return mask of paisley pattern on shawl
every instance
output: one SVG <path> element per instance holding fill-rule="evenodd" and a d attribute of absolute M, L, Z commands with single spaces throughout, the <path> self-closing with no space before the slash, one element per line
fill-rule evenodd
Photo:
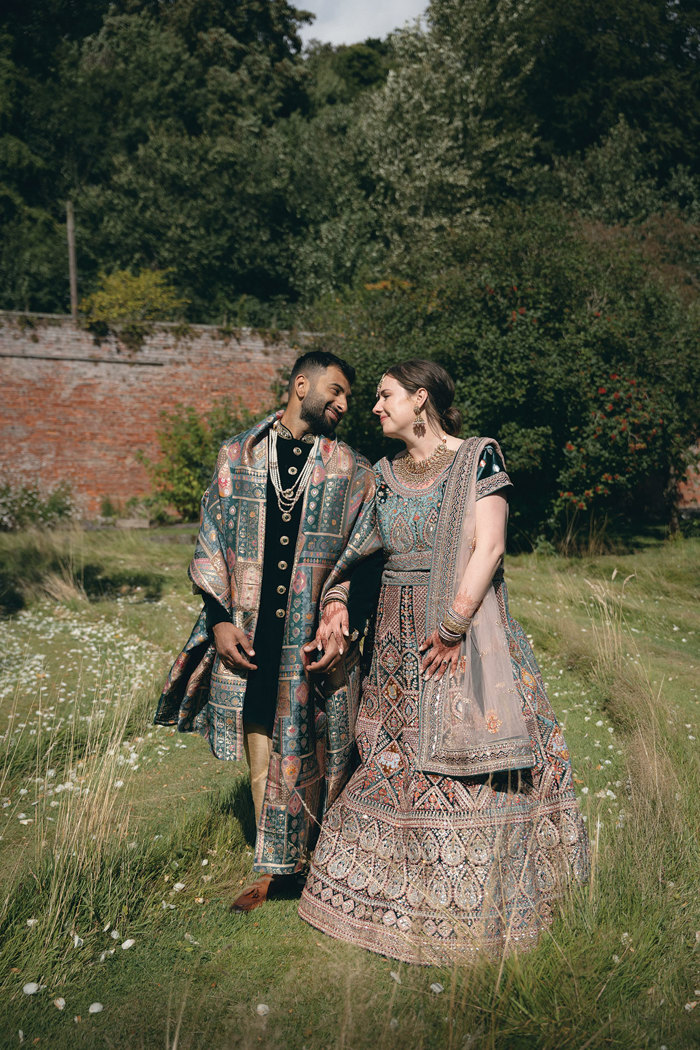
<path fill-rule="evenodd" d="M 281 659 L 272 752 L 263 812 L 258 832 L 254 868 L 285 874 L 297 870 L 308 842 L 321 799 L 334 800 L 349 775 L 354 743 L 353 728 L 359 698 L 360 672 L 356 651 L 349 652 L 343 673 L 336 676 L 324 701 L 319 702 L 304 673 L 300 647 L 313 638 L 322 586 L 346 544 L 361 509 L 374 495 L 374 477 L 368 462 L 343 443 L 322 438 L 304 502 L 289 591 Z M 279 412 L 221 446 L 214 479 L 202 498 L 199 536 L 189 571 L 195 592 L 212 594 L 231 614 L 232 622 L 254 636 L 262 581 L 267 475 L 267 434 Z M 180 731 L 200 731 L 218 759 L 243 759 L 243 706 L 247 677 L 226 670 L 208 637 L 205 613 L 202 609 L 188 641 L 168 675 L 155 718 L 156 724 L 177 725 Z M 300 761 L 283 765 L 288 756 Z"/>

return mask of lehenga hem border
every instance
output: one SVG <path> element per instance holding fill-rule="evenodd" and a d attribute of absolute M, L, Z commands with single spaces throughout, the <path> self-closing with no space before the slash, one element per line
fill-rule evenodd
<path fill-rule="evenodd" d="M 337 915 L 326 910 L 323 905 L 305 895 L 301 900 L 298 911 L 300 918 L 324 934 L 392 959 L 416 965 L 443 966 L 469 962 L 478 957 L 499 957 L 517 947 L 519 951 L 528 951 L 536 946 L 544 929 L 551 925 L 551 919 L 547 922 L 542 922 L 537 930 L 506 938 L 501 935 L 490 940 L 474 935 L 472 944 L 466 939 L 459 945 L 445 943 L 443 952 L 436 945 L 426 941 L 419 942 L 409 934 L 393 933 L 385 928 L 373 928 L 345 916 L 343 928 L 337 926 Z"/>

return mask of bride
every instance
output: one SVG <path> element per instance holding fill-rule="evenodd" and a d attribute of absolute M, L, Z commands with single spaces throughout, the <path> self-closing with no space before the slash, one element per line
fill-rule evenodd
<path fill-rule="evenodd" d="M 452 404 L 455 386 L 444 368 L 427 360 L 410 360 L 391 367 L 381 379 L 374 408 L 385 436 L 403 440 L 406 451 L 376 464 L 376 497 L 359 519 L 348 546 L 326 585 L 319 634 L 308 650 L 324 647 L 347 628 L 347 586 L 356 563 L 382 547 L 385 559 L 370 672 L 364 683 L 355 732 L 361 764 L 326 814 L 299 909 L 301 917 L 325 933 L 405 961 L 446 964 L 483 950 L 493 953 L 533 944 L 570 884 L 588 878 L 588 842 L 573 789 L 571 760 L 526 635 L 510 614 L 502 567 L 510 485 L 498 444 L 490 438 L 457 439 L 462 420 Z"/>

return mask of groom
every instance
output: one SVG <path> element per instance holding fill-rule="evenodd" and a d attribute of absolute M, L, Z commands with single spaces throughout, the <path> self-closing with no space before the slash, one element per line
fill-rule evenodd
<path fill-rule="evenodd" d="M 334 436 L 336 427 L 347 410 L 354 374 L 352 367 L 329 352 L 312 351 L 299 358 L 292 369 L 287 407 L 261 421 L 250 430 L 224 443 L 219 453 L 215 477 L 202 499 L 200 532 L 188 575 L 205 603 L 188 642 L 171 669 L 158 705 L 155 723 L 203 733 L 217 759 L 248 760 L 257 826 L 254 869 L 262 875 L 232 904 L 235 910 L 248 912 L 287 887 L 301 869 L 324 807 L 334 800 L 349 775 L 360 680 L 357 650 L 333 641 L 313 667 L 328 672 L 324 697 L 305 675 L 301 648 L 314 637 L 322 586 L 344 548 L 363 504 L 374 497 L 374 475 L 367 461 Z M 349 605 L 351 640 L 363 629 L 376 596 L 375 577 L 366 573 L 352 585 Z"/>

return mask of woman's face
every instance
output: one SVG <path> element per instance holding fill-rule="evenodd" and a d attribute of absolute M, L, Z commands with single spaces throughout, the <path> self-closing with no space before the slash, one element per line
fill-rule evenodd
<path fill-rule="evenodd" d="M 372 411 L 379 419 L 384 435 L 390 437 L 404 439 L 411 436 L 413 424 L 416 418 L 415 409 L 416 405 L 423 405 L 426 397 L 425 391 L 421 390 L 411 394 L 392 376 L 384 375 L 377 390 L 377 401 Z"/>

